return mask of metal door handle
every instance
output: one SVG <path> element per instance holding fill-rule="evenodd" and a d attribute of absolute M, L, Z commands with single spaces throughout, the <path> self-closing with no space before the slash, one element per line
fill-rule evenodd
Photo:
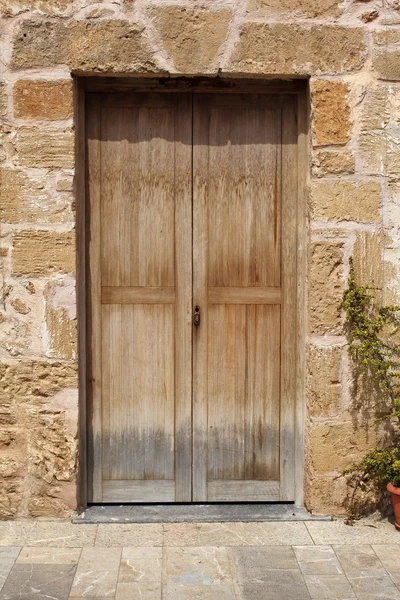
<path fill-rule="evenodd" d="M 196 327 L 200 325 L 200 310 L 199 306 L 196 305 L 194 309 L 193 323 Z"/>

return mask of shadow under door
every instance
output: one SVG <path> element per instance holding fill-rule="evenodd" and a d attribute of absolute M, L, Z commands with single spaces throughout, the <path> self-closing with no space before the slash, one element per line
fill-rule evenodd
<path fill-rule="evenodd" d="M 294 501 L 296 314 L 296 225 L 298 165 L 297 148 L 297 95 L 230 93 L 87 93 L 86 136 L 88 216 L 88 335 L 90 348 L 89 497 L 90 503 Z"/>

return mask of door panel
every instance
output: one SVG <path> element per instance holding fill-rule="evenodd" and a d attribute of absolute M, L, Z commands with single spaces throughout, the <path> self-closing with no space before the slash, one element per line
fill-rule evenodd
<path fill-rule="evenodd" d="M 176 97 L 170 94 L 117 94 L 92 96 L 87 113 L 88 129 L 89 192 L 92 216 L 90 256 L 96 276 L 91 297 L 94 318 L 92 322 L 93 383 L 93 502 L 132 501 L 187 501 L 191 499 L 191 254 L 192 250 L 191 229 L 191 99 L 185 96 Z"/>
<path fill-rule="evenodd" d="M 128 92 L 109 94 L 88 94 L 86 117 L 89 226 L 88 337 L 90 342 L 89 369 L 91 421 L 89 428 L 89 502 L 164 502 L 273 501 L 294 499 L 295 333 L 297 329 L 296 299 L 297 195 L 297 147 L 296 96 L 274 94 L 201 94 Z M 193 311 L 197 305 L 200 312 L 200 326 L 193 326 Z"/>
<path fill-rule="evenodd" d="M 287 230 L 281 224 L 282 213 L 296 210 L 296 189 L 286 183 L 284 198 L 282 181 L 285 177 L 282 161 L 288 166 L 288 156 L 283 153 L 282 138 L 291 144 L 296 138 L 292 122 L 288 133 L 284 115 L 285 110 L 294 115 L 294 105 L 288 97 L 200 94 L 194 97 L 194 303 L 201 308 L 201 324 L 194 332 L 194 446 L 193 496 L 195 501 L 281 500 L 285 471 L 293 460 L 293 451 L 281 465 L 285 439 L 282 445 L 280 401 L 282 380 L 281 354 L 284 349 L 281 340 L 281 322 L 286 321 L 287 304 L 283 305 L 282 286 L 284 281 L 286 293 L 295 298 L 296 287 L 286 273 L 295 267 L 295 238 L 290 238 L 292 258 L 287 256 L 287 266 L 281 266 L 282 249 L 287 247 Z M 284 414 L 287 423 L 293 416 L 293 395 Z M 289 371 L 284 385 L 289 386 Z"/>

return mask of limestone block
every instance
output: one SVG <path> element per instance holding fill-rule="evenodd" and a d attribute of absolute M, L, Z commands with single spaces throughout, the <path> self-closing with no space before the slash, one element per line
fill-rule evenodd
<path fill-rule="evenodd" d="M 19 403 L 25 402 L 36 403 L 42 403 L 62 389 L 67 388 L 76 388 L 78 384 L 77 371 L 77 365 L 72 362 L 28 361 L 21 361 L 8 364 L 3 361 L 0 365 L 0 403 L 9 402 L 12 397 Z"/>
<path fill-rule="evenodd" d="M 400 29 L 396 27 L 386 27 L 381 29 L 373 31 L 373 40 L 374 44 L 383 46 L 400 43 Z"/>
<path fill-rule="evenodd" d="M 2 455 L 0 461 L 0 478 L 20 477 L 24 475 L 25 468 L 24 463 L 11 457 Z"/>
<path fill-rule="evenodd" d="M 384 262 L 383 258 L 384 246 L 384 235 L 380 232 L 373 233 L 365 232 L 357 232 L 357 235 L 353 250 L 353 258 L 356 280 L 358 284 L 376 288 L 374 295 L 379 299 L 379 293 L 383 285 L 383 274 Z"/>
<path fill-rule="evenodd" d="M 313 81 L 311 87 L 313 114 L 313 141 L 315 146 L 326 145 L 344 144 L 348 142 L 350 138 L 350 109 L 347 100 L 349 89 L 347 85 L 342 82 L 332 81 Z"/>
<path fill-rule="evenodd" d="M 50 192 L 46 187 L 46 180 L 42 177 L 29 177 L 21 170 L 0 168 L 0 177 L 2 192 L 0 207 L 0 218 L 3 223 L 35 223 L 39 224 L 52 223 L 65 223 L 72 221 L 72 215 L 70 203 L 68 199 L 59 194 Z"/>
<path fill-rule="evenodd" d="M 67 28 L 66 24 L 61 20 L 34 20 L 28 19 L 22 21 L 14 37 L 11 64 L 11 68 L 16 69 L 39 67 L 49 67 L 60 64 L 66 63 L 66 50 Z"/>
<path fill-rule="evenodd" d="M 28 473 L 50 484 L 54 481 L 72 481 L 75 476 L 77 449 L 76 439 L 68 432 L 66 427 L 64 411 L 54 411 L 46 408 L 36 407 L 29 407 L 27 411 L 30 425 L 28 433 Z"/>
<path fill-rule="evenodd" d="M 0 118 L 5 119 L 7 112 L 7 100 L 6 87 L 4 83 L 5 82 L 0 82 Z"/>
<path fill-rule="evenodd" d="M 22 493 L 20 481 L 12 481 L 7 480 L 3 481 L 0 481 L 0 519 L 6 520 L 14 518 L 18 512 L 22 499 Z"/>
<path fill-rule="evenodd" d="M 310 393 L 309 400 L 310 411 L 312 415 L 319 416 L 337 416 L 339 409 L 341 391 L 340 376 L 342 349 L 337 347 L 319 348 L 311 346 L 308 361 L 309 383 Z"/>
<path fill-rule="evenodd" d="M 21 118 L 33 118 L 53 120 L 71 118 L 73 111 L 72 80 L 51 81 L 37 80 L 22 80 L 17 81 L 14 86 L 13 94 L 14 108 L 14 116 Z"/>
<path fill-rule="evenodd" d="M 312 171 L 314 176 L 318 177 L 322 177 L 336 175 L 343 175 L 354 174 L 355 170 L 355 161 L 354 154 L 350 152 L 341 152 L 320 150 L 322 151 L 314 152 L 312 160 Z"/>
<path fill-rule="evenodd" d="M 325 221 L 333 220 L 338 221 L 377 222 L 380 220 L 380 214 L 381 196 L 380 183 L 375 181 L 364 182 L 334 181 L 323 181 L 319 182 L 313 182 L 311 186 L 311 212 L 314 219 Z"/>
<path fill-rule="evenodd" d="M 74 279 L 51 281 L 46 284 L 44 292 L 45 304 L 46 336 L 47 346 L 45 350 L 45 355 L 54 358 L 71 359 L 76 358 L 77 352 L 76 304 L 76 293 Z"/>
<path fill-rule="evenodd" d="M 13 425 L 17 424 L 17 416 L 15 408 L 12 404 L 1 403 L 0 408 L 0 426 L 9 425 Z M 12 401 L 12 398 L 8 399 Z"/>
<path fill-rule="evenodd" d="M 7 17 L 12 17 L 24 12 L 33 11 L 37 11 L 41 14 L 63 16 L 68 16 L 72 11 L 73 0 L 0 0 L 0 16 Z"/>
<path fill-rule="evenodd" d="M 340 473 L 345 469 L 362 459 L 368 451 L 374 447 L 377 441 L 376 430 L 372 427 L 365 429 L 355 429 L 351 422 L 339 422 L 328 424 L 313 424 L 310 429 L 310 456 L 313 469 L 318 474 L 323 475 L 329 473 Z"/>
<path fill-rule="evenodd" d="M 73 191 L 73 182 L 72 178 L 68 178 L 70 179 L 59 179 L 56 184 L 56 187 L 57 191 Z"/>
<path fill-rule="evenodd" d="M 341 319 L 338 307 L 342 297 L 343 289 L 343 283 L 342 279 L 343 269 L 342 243 L 317 242 L 312 244 L 310 249 L 309 272 L 309 320 L 311 333 L 317 334 L 332 333 L 336 334 L 341 333 Z"/>
<path fill-rule="evenodd" d="M 63 131 L 58 129 L 51 128 L 45 129 L 33 128 L 31 129 L 21 129 L 18 134 L 17 138 L 16 147 L 20 164 L 29 167 L 50 167 L 73 168 L 75 163 L 74 154 L 74 132 L 69 129 Z"/>
<path fill-rule="evenodd" d="M 337 515 L 342 515 L 346 514 L 347 485 L 344 477 L 335 478 L 329 477 L 319 477 L 317 478 L 312 478 L 305 487 L 305 502 L 307 507 L 313 514 L 328 515 L 332 514 Z"/>
<path fill-rule="evenodd" d="M 400 139 L 400 125 L 389 124 L 384 130 L 365 132 L 360 135 L 359 144 L 359 151 L 360 165 L 364 173 L 368 175 L 383 175 L 398 178 L 400 171 L 400 156 L 398 139 Z"/>
<path fill-rule="evenodd" d="M 331 17 L 335 17 L 339 15 L 339 4 L 338 0 L 250 0 L 249 5 L 249 10 L 257 10 L 258 14 L 267 16 L 274 14 L 280 17 L 285 12 L 292 13 L 293 16 L 301 16 L 313 18 Z"/>
<path fill-rule="evenodd" d="M 363 28 L 344 27 L 340 26 L 272 23 L 271 24 L 251 22 L 243 25 L 238 43 L 227 69 L 230 73 L 277 74 L 302 74 L 306 75 L 331 74 L 336 75 L 355 70 L 363 64 L 366 51 L 365 32 Z"/>
<path fill-rule="evenodd" d="M 167 53 L 177 72 L 189 74 L 203 74 L 218 71 L 217 59 L 220 48 L 226 39 L 231 18 L 231 11 L 226 8 L 219 8 L 211 10 L 200 10 L 195 8 L 180 6 L 160 6 L 151 9 L 149 14 L 160 35 Z"/>
<path fill-rule="evenodd" d="M 393 81 L 395 80 L 400 81 L 400 49 L 393 50 L 382 49 L 384 50 L 376 50 L 373 57 L 373 67 L 380 79 Z"/>
<path fill-rule="evenodd" d="M 48 517 L 67 518 L 70 514 L 72 509 L 76 507 L 76 490 L 74 485 L 75 497 L 75 502 L 72 506 L 66 502 L 61 498 L 56 497 L 56 494 L 60 492 L 60 486 L 56 486 L 54 485 L 42 485 L 37 491 L 29 497 L 28 508 L 29 515 L 34 518 L 41 517 Z"/>
<path fill-rule="evenodd" d="M 47 231 L 42 231 L 24 230 L 14 234 L 13 238 L 12 261 L 12 271 L 14 275 L 19 276 L 48 275 L 55 272 L 66 273 L 74 273 L 75 269 L 75 236 L 73 232 L 63 233 L 58 233 Z"/>
<path fill-rule="evenodd" d="M 89 21 L 76 21 L 70 24 L 68 37 L 66 61 L 71 70 L 82 72 L 115 73 L 150 72 L 159 72 L 155 56 L 146 41 L 144 27 L 135 23 L 112 19 L 114 20 L 102 20 L 97 22 Z"/>

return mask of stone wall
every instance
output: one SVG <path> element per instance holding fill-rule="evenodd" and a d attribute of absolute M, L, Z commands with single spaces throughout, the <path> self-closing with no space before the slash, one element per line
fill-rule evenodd
<path fill-rule="evenodd" d="M 3 279 L 0 308 L 1 407 L 0 412 L 0 517 L 67 516 L 76 506 L 77 456 L 77 370 L 75 276 L 74 137 L 72 74 L 97 74 L 247 76 L 310 76 L 311 102 L 307 367 L 306 502 L 313 511 L 341 513 L 345 487 L 339 472 L 375 442 L 375 430 L 364 426 L 372 418 L 367 406 L 357 412 L 350 396 L 351 375 L 337 306 L 346 283 L 350 255 L 354 255 L 359 279 L 383 289 L 382 299 L 393 300 L 399 280 L 400 195 L 400 0 L 275 0 L 119 0 L 96 2 L 89 0 L 0 0 L 2 21 L 0 107 L 1 129 L 0 168 L 2 189 L 0 247 Z"/>

